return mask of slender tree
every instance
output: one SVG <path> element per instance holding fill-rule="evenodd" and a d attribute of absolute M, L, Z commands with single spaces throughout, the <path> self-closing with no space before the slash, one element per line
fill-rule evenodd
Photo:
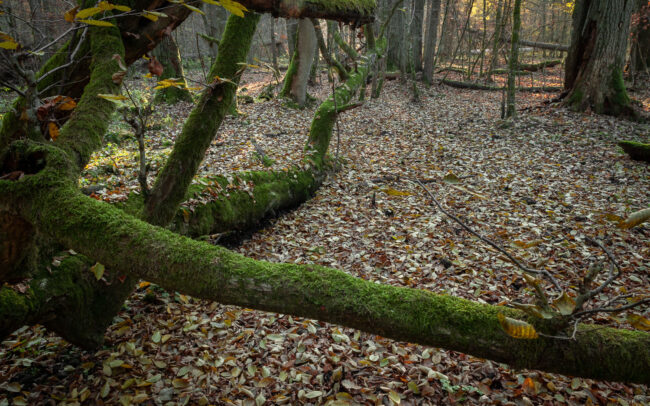
<path fill-rule="evenodd" d="M 434 55 L 436 46 L 441 6 L 441 0 L 430 0 L 429 3 L 425 44 L 423 60 L 424 58 L 424 69 L 423 74 L 424 80 L 427 84 L 431 84 L 433 79 L 434 63 Z"/>
<path fill-rule="evenodd" d="M 162 74 L 159 76 L 159 80 L 174 79 L 179 86 L 173 86 L 163 87 L 157 90 L 154 97 L 155 103 L 165 103 L 172 104 L 181 101 L 192 101 L 191 93 L 186 89 L 186 81 L 180 53 L 177 45 L 172 35 L 166 35 L 154 51 L 153 55 L 162 66 L 163 68 Z"/>
<path fill-rule="evenodd" d="M 513 19 L 511 45 L 508 74 L 507 95 L 505 117 L 514 117 L 516 114 L 515 98 L 516 94 L 516 77 L 519 66 L 519 34 L 521 26 L 521 6 L 522 0 L 515 0 L 513 10 Z"/>

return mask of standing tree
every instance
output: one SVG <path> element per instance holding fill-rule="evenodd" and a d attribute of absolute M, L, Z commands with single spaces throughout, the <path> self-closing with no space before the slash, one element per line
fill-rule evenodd
<path fill-rule="evenodd" d="M 578 111 L 584 111 L 589 108 L 598 113 L 614 115 L 634 115 L 623 79 L 623 75 L 631 15 L 636 2 L 624 0 L 580 0 L 575 3 L 571 43 L 566 62 L 566 70 L 564 87 L 566 95 L 565 104 Z"/>
<path fill-rule="evenodd" d="M 160 43 L 153 52 L 153 55 L 162 66 L 163 70 L 158 80 L 174 80 L 178 85 L 172 86 L 162 87 L 156 91 L 153 102 L 173 104 L 180 101 L 192 101 L 192 96 L 187 88 L 180 52 L 174 38 L 170 35 L 165 35 Z"/>
<path fill-rule="evenodd" d="M 307 19 L 301 19 L 298 24 L 297 40 L 294 52 L 288 69 L 285 75 L 283 87 L 279 95 L 285 97 L 290 96 L 301 108 L 305 105 L 307 98 L 307 86 L 316 51 L 316 37 L 313 25 L 311 21 Z"/>
<path fill-rule="evenodd" d="M 514 117 L 516 114 L 515 98 L 516 94 L 516 76 L 519 66 L 519 35 L 521 24 L 521 0 L 515 0 L 513 10 L 513 23 L 511 43 L 511 49 L 509 63 L 508 76 L 507 91 L 506 110 L 505 117 Z"/>
<path fill-rule="evenodd" d="M 434 55 L 436 46 L 441 4 L 441 0 L 429 0 L 429 11 L 427 21 L 426 36 L 424 48 L 424 54 L 423 58 L 424 62 L 424 67 L 423 76 L 425 83 L 430 84 L 432 83 L 434 67 Z"/>

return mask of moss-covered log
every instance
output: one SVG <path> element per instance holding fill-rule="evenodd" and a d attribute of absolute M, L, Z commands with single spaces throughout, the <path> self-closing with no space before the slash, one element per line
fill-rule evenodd
<path fill-rule="evenodd" d="M 240 0 L 239 3 L 254 11 L 270 13 L 275 17 L 294 18 L 319 18 L 344 22 L 360 25 L 374 21 L 375 0 Z"/>
<path fill-rule="evenodd" d="M 630 141 L 620 141 L 618 144 L 632 159 L 646 162 L 650 162 L 650 144 L 636 142 Z"/>
<path fill-rule="evenodd" d="M 600 326 L 579 325 L 574 340 L 545 336 L 530 340 L 520 340 L 509 337 L 502 330 L 496 317 L 500 313 L 516 318 L 525 318 L 521 312 L 501 307 L 486 305 L 421 290 L 384 285 L 356 278 L 337 270 L 315 265 L 280 264 L 253 260 L 219 247 L 184 238 L 167 230 L 149 225 L 107 204 L 81 195 L 73 181 L 60 181 L 71 164 L 64 154 L 52 147 L 46 147 L 45 169 L 16 181 L 0 180 L 0 204 L 20 207 L 22 215 L 42 232 L 113 269 L 156 283 L 163 287 L 196 297 L 235 305 L 311 318 L 347 326 L 395 339 L 454 350 L 506 363 L 518 368 L 530 368 L 590 378 L 650 384 L 650 334 L 638 331 L 617 330 Z"/>

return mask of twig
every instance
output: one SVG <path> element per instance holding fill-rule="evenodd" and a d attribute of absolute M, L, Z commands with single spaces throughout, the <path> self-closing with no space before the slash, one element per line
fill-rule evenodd
<path fill-rule="evenodd" d="M 647 298 L 634 303 L 623 306 L 615 308 L 598 308 L 586 310 L 573 314 L 572 315 L 573 318 L 577 318 L 587 314 L 600 313 L 600 312 L 609 313 L 615 313 L 630 309 L 646 304 L 650 304 L 650 298 Z"/>
<path fill-rule="evenodd" d="M 531 274 L 540 275 L 540 274 L 546 277 L 560 292 L 562 289 L 558 281 L 546 270 L 533 270 L 526 267 L 506 251 L 498 245 L 474 231 L 461 220 L 457 217 L 445 210 L 438 201 L 428 189 L 419 179 L 415 178 L 414 181 L 423 188 L 441 212 L 442 212 L 457 223 L 467 231 L 481 240 L 507 257 L 510 261 L 524 272 Z"/>

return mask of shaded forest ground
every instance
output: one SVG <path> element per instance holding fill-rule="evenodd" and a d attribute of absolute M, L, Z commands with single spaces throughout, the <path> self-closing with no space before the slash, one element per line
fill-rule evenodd
<path fill-rule="evenodd" d="M 420 88 L 421 103 L 410 103 L 409 86 L 389 80 L 380 99 L 343 114 L 339 122 L 341 170 L 329 176 L 315 198 L 293 212 L 280 216 L 235 249 L 254 258 L 280 262 L 321 263 L 376 282 L 421 288 L 494 304 L 533 300 L 516 268 L 432 207 L 423 190 L 408 178 L 420 177 L 445 207 L 485 236 L 495 240 L 528 263 L 545 267 L 567 286 L 576 286 L 591 262 L 605 258 L 603 252 L 585 243 L 584 235 L 601 239 L 617 258 L 626 276 L 597 299 L 601 304 L 617 294 L 646 291 L 650 280 L 650 225 L 622 231 L 615 226 L 618 219 L 649 204 L 650 166 L 630 160 L 615 144 L 620 138 L 648 142 L 650 127 L 608 117 L 574 113 L 545 102 L 556 95 L 518 93 L 520 118 L 512 124 L 499 120 L 501 95 L 497 92 L 469 91 L 445 87 Z M 108 332 L 106 346 L 96 353 L 80 351 L 38 327 L 22 329 L 0 346 L 0 405 L 27 403 L 97 403 L 264 404 L 320 404 L 335 400 L 342 404 L 543 404 L 649 404 L 650 390 L 647 386 L 601 382 L 530 371 L 516 371 L 499 364 L 456 353 L 401 343 L 327 324 L 199 301 L 143 283 Z M 300 159 L 315 106 L 302 110 L 289 109 L 280 101 L 246 104 L 241 101 L 241 117 L 226 119 L 199 175 L 266 168 L 258 150 L 274 161 L 270 168 L 281 169 Z M 128 127 L 116 117 L 107 137 L 107 148 L 95 157 L 86 170 L 82 186 L 105 184 L 93 196 L 108 201 L 121 201 L 137 188 L 136 142 L 128 137 Z M 153 178 L 191 106 L 181 104 L 157 109 L 155 123 L 147 138 Z M 241 94 L 256 96 L 270 79 L 268 72 L 250 72 L 244 78 Z M 595 323 L 629 328 L 623 316 L 596 316 Z M 309 92 L 321 100 L 330 90 L 323 74 L 320 86 L 310 87 Z M 631 94 L 650 111 L 650 93 L 647 89 Z M 183 206 L 188 210 L 210 197 L 201 195 Z M 442 181 L 450 171 L 461 180 L 457 185 Z M 137 80 L 130 85 L 143 93 L 145 82 Z M 337 154 L 337 130 L 329 151 Z"/>

